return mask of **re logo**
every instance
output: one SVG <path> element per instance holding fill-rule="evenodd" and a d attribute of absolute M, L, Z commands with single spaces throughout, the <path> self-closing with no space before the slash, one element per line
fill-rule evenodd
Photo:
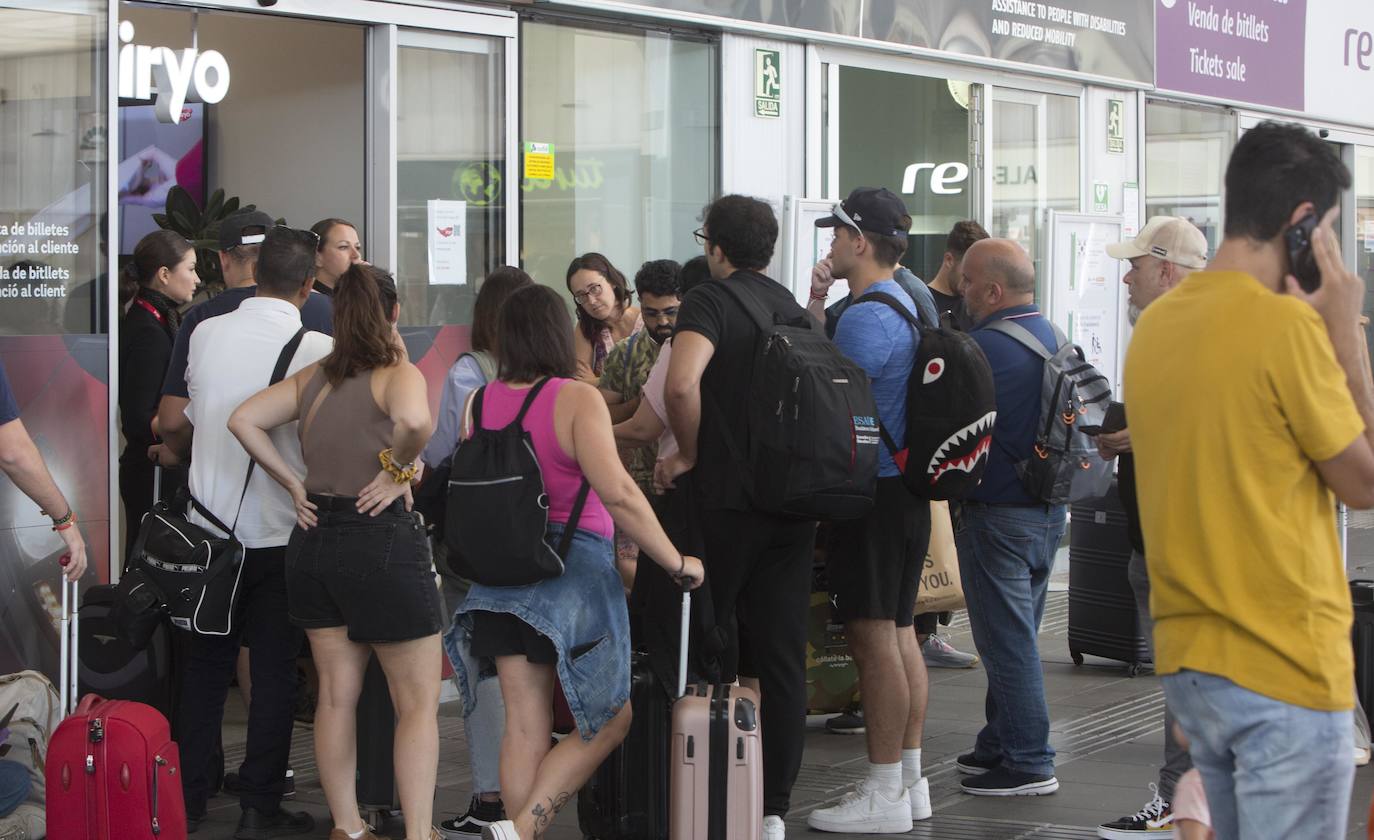
<path fill-rule="evenodd" d="M 167 47 L 155 47 L 132 44 L 135 32 L 132 22 L 126 20 L 120 23 L 119 36 L 122 43 L 119 54 L 119 97 L 126 99 L 147 100 L 153 98 L 155 81 L 155 111 L 160 122 L 178 124 L 187 116 L 184 105 L 188 102 L 218 103 L 224 99 L 230 84 L 230 69 L 222 54 L 214 50 L 199 51 L 193 48 L 177 50 Z"/>

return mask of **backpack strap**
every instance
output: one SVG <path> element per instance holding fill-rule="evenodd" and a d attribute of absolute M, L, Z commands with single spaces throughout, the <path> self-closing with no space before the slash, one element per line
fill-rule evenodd
<path fill-rule="evenodd" d="M 753 294 L 742 289 L 739 283 L 728 278 L 716 282 L 737 302 L 760 331 L 766 331 L 772 329 L 777 324 L 773 317 L 765 314 L 764 310 Z M 808 316 L 806 322 L 809 327 L 812 322 Z"/>
<path fill-rule="evenodd" d="M 918 336 L 925 327 L 918 318 L 911 313 L 898 299 L 887 293 L 879 291 L 867 293 L 854 301 L 851 305 L 855 305 L 866 302 L 875 302 L 884 304 L 894 310 L 911 326 Z M 895 456 L 898 452 L 899 448 L 881 420 L 879 426 L 880 437 L 890 453 Z"/>
<path fill-rule="evenodd" d="M 1046 361 L 1052 358 L 1054 354 L 1030 331 L 1018 323 L 1003 319 L 999 319 L 988 324 L 986 328 L 1006 335 L 1021 344 Z M 1056 339 L 1062 346 L 1067 340 L 1057 326 L 1051 323 Z"/>
<path fill-rule="evenodd" d="M 581 515 L 591 489 L 588 480 L 584 477 L 582 481 L 567 522 L 564 527 L 557 551 L 558 555 L 565 560 L 569 550 L 573 536 L 580 522 Z"/>
<path fill-rule="evenodd" d="M 509 426 L 522 426 L 523 421 L 528 411 L 540 392 L 550 379 L 550 377 L 544 377 L 537 381 L 530 389 L 517 414 Z M 476 422 L 480 422 L 480 403 L 474 407 L 474 414 L 478 418 Z"/>
<path fill-rule="evenodd" d="M 473 350 L 465 353 L 460 356 L 460 360 L 463 356 L 471 357 L 477 364 L 486 382 L 490 382 L 495 381 L 498 377 L 498 365 L 493 355 L 487 351 Z"/>

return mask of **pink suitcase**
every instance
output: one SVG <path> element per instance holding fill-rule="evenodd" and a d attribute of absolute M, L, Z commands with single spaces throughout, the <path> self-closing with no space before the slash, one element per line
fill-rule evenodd
<path fill-rule="evenodd" d="M 679 698 L 673 706 L 670 781 L 670 840 L 760 840 L 763 816 L 761 733 L 758 710 L 759 698 L 753 690 L 733 685 L 697 683 L 689 689 L 685 685 L 689 633 L 690 593 L 684 593 L 680 655 Z"/>

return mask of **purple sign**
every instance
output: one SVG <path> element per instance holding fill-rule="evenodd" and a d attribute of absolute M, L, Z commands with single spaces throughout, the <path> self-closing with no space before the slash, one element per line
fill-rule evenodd
<path fill-rule="evenodd" d="M 1156 11 L 1156 79 L 1159 88 L 1214 97 L 1233 103 L 1251 103 L 1301 111 L 1304 104 L 1304 49 L 1307 0 L 1158 0 Z"/>

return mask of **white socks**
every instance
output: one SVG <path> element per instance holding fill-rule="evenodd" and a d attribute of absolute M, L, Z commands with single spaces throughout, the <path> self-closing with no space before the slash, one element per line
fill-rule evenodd
<path fill-rule="evenodd" d="M 915 784 L 922 777 L 921 766 L 921 757 L 922 751 L 919 747 L 915 749 L 903 749 L 901 762 L 902 780 L 903 786 L 908 788 Z"/>
<path fill-rule="evenodd" d="M 346 832 L 351 839 L 352 840 L 359 840 L 366 834 L 367 830 L 366 823 L 363 828 L 359 830 L 355 833 Z"/>
<path fill-rule="evenodd" d="M 869 762 L 869 780 L 874 789 L 881 791 L 890 799 L 899 799 L 904 791 L 901 763 L 879 764 Z"/>

